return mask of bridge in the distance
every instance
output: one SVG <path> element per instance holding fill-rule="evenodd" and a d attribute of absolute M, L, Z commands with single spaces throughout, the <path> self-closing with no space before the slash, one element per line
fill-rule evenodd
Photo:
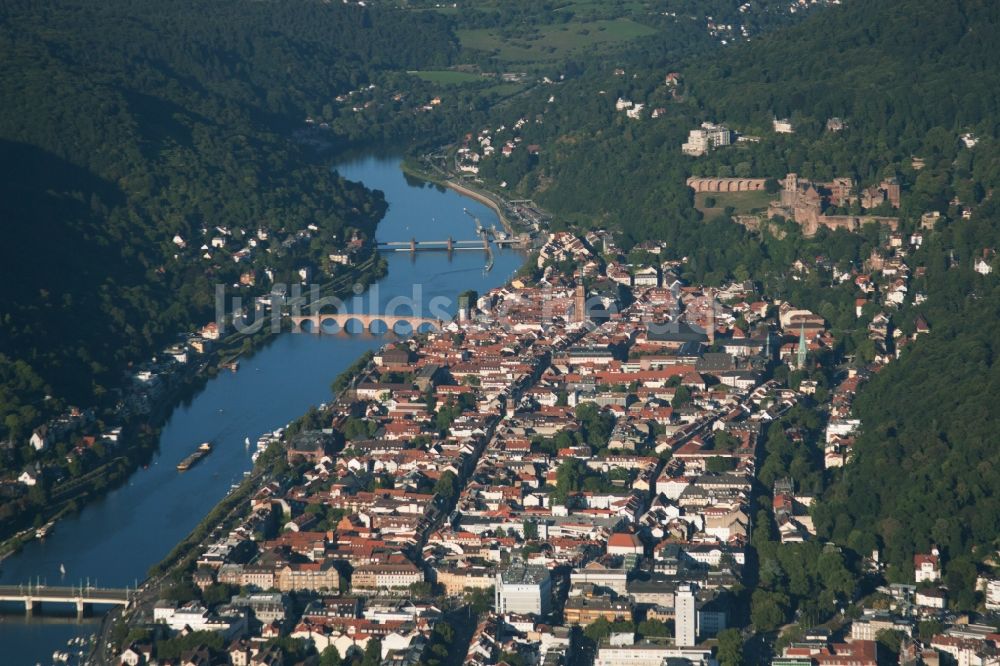
<path fill-rule="evenodd" d="M 379 242 L 377 246 L 379 250 L 401 252 L 434 251 L 482 251 L 489 252 L 489 240 L 484 234 L 481 240 L 456 240 L 450 237 L 445 240 L 417 240 L 413 237 L 408 241 Z"/>
<path fill-rule="evenodd" d="M 403 324 L 409 326 L 410 332 L 419 332 L 429 330 L 441 330 L 445 323 L 438 319 L 408 315 L 362 314 L 346 313 L 330 313 L 295 316 L 290 317 L 293 332 L 309 332 L 316 334 L 323 334 L 323 325 L 335 324 L 338 331 L 348 332 L 348 325 L 352 322 L 356 322 L 358 326 L 366 332 L 372 332 L 373 325 L 380 322 L 386 326 L 387 331 L 397 332 L 396 325 Z"/>
<path fill-rule="evenodd" d="M 57 603 L 74 604 L 78 613 L 83 614 L 89 606 L 96 604 L 128 606 L 136 591 L 127 589 L 101 588 L 86 586 L 48 586 L 29 583 L 25 585 L 8 585 L 0 586 L 0 602 L 11 601 L 24 603 L 26 612 L 31 613 L 37 610 L 40 603 Z"/>

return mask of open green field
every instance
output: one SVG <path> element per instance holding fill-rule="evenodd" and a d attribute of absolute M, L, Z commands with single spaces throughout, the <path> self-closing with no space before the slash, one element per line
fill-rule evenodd
<path fill-rule="evenodd" d="M 428 82 L 443 85 L 459 85 L 465 83 L 479 82 L 485 80 L 478 74 L 467 72 L 451 70 L 425 70 L 423 71 L 409 71 L 408 73 L 418 77 Z"/>
<path fill-rule="evenodd" d="M 706 219 L 724 214 L 724 209 L 730 206 L 734 208 L 735 214 L 747 214 L 767 208 L 770 201 L 778 196 L 760 189 L 760 191 L 723 193 L 700 192 L 695 194 L 695 208 L 703 213 Z M 710 198 L 715 198 L 714 206 L 709 207 L 705 201 Z"/>
<path fill-rule="evenodd" d="M 598 18 L 611 16 L 634 15 L 645 13 L 656 7 L 656 3 L 652 3 L 647 0 L 618 0 L 618 2 L 612 3 L 605 0 L 567 0 L 553 11 L 560 12 L 571 11 L 575 18 L 582 19 Z"/>
<path fill-rule="evenodd" d="M 639 37 L 655 34 L 656 30 L 626 18 L 587 22 L 570 22 L 565 24 L 540 26 L 536 29 L 519 31 L 513 34 L 495 28 L 458 30 L 457 34 L 463 47 L 490 52 L 502 60 L 512 63 L 545 62 L 564 58 L 575 51 L 623 42 Z"/>
<path fill-rule="evenodd" d="M 656 0 L 616 0 L 612 3 L 607 0 L 562 0 L 550 11 L 559 12 L 572 12 L 577 17 L 589 17 L 596 14 L 598 17 L 619 16 L 626 14 L 646 13 L 659 7 Z M 508 0 L 471 0 L 462 4 L 464 9 L 474 9 L 482 11 L 487 11 L 503 9 L 505 4 Z M 410 7 L 419 11 L 425 11 L 430 10 L 445 14 L 458 14 L 460 9 L 451 5 L 434 3 L 434 7 L 425 2 L 425 6 Z"/>

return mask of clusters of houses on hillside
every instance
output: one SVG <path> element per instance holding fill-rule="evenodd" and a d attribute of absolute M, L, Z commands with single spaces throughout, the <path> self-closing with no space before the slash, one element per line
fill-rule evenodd
<path fill-rule="evenodd" d="M 100 415 L 94 408 L 71 407 L 34 429 L 27 442 L 35 452 L 36 458 L 19 472 L 15 471 L 0 482 L 4 497 L 15 498 L 29 488 L 41 482 L 57 484 L 67 478 L 66 468 L 71 465 L 85 471 L 89 467 L 117 451 L 121 443 L 122 427 L 130 418 L 147 416 L 176 387 L 188 376 L 191 369 L 197 367 L 196 357 L 210 350 L 219 336 L 216 324 L 212 323 L 199 330 L 180 336 L 181 341 L 167 346 L 147 361 L 137 364 L 126 373 L 121 386 L 111 390 L 116 399 L 109 413 Z M 0 443 L 0 449 L 14 447 L 17 443 L 12 439 Z M 58 456 L 54 452 L 66 450 Z"/>
<path fill-rule="evenodd" d="M 327 242 L 336 241 L 336 236 L 325 232 L 316 223 L 309 223 L 305 228 L 293 231 L 282 228 L 274 230 L 259 226 L 256 230 L 218 226 L 212 228 L 204 227 L 200 229 L 201 241 L 190 241 L 179 234 L 175 234 L 172 241 L 176 248 L 175 260 L 181 257 L 181 253 L 198 256 L 204 261 L 217 265 L 224 260 L 230 260 L 243 267 L 234 287 L 252 287 L 263 281 L 274 283 L 275 271 L 272 267 L 256 268 L 252 265 L 257 257 L 277 258 L 307 247 L 317 237 Z M 337 265 L 351 265 L 364 244 L 362 239 L 356 234 L 350 239 L 345 239 L 344 247 L 324 258 L 320 268 L 330 271 Z M 294 270 L 301 282 L 305 283 L 313 278 L 314 268 L 309 260 L 302 259 Z"/>
<path fill-rule="evenodd" d="M 894 584 L 878 588 L 874 599 L 875 607 L 867 607 L 843 629 L 844 643 L 832 643 L 830 631 L 822 628 L 811 630 L 782 650 L 782 654 L 770 663 L 775 666 L 856 664 L 860 666 L 874 666 L 885 661 L 885 651 L 877 645 L 887 634 L 899 641 L 899 656 L 895 662 L 903 666 L 935 666 L 947 664 L 964 664 L 983 666 L 996 663 L 1000 654 L 1000 634 L 994 626 L 970 623 L 968 616 L 951 613 L 945 610 L 947 593 L 931 584 L 941 578 L 940 560 L 936 551 L 915 556 L 916 584 Z M 983 585 L 991 584 L 1000 591 L 1000 581 L 983 581 Z M 998 599 L 994 598 L 992 608 L 996 608 Z"/>

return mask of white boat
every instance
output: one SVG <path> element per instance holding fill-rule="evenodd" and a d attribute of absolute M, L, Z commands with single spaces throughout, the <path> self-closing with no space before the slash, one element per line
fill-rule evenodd
<path fill-rule="evenodd" d="M 66 574 L 66 570 L 64 564 L 61 563 L 60 566 L 60 572 L 62 576 L 65 576 Z"/>
<path fill-rule="evenodd" d="M 249 437 L 245 437 L 245 448 L 248 449 L 249 449 L 250 445 L 250 439 Z"/>

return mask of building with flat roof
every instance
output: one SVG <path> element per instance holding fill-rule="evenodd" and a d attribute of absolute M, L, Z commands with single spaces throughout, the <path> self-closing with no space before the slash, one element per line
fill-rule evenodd
<path fill-rule="evenodd" d="M 569 597 L 564 605 L 564 620 L 567 625 L 576 625 L 587 626 L 601 617 L 613 623 L 618 620 L 631 620 L 633 615 L 632 605 L 626 598 L 613 598 L 609 596 L 589 594 Z"/>
<path fill-rule="evenodd" d="M 675 612 L 676 642 L 678 646 L 695 646 L 697 637 L 697 614 L 695 602 L 695 585 L 688 583 L 684 583 L 679 586 L 675 595 Z"/>
<path fill-rule="evenodd" d="M 703 648 L 686 648 L 673 645 L 668 642 L 652 641 L 643 641 L 630 645 L 616 645 L 604 644 L 599 649 L 594 664 L 598 666 L 661 666 L 674 660 L 686 660 L 682 663 L 701 665 L 716 663 L 713 659 L 711 649 Z"/>
<path fill-rule="evenodd" d="M 549 612 L 551 605 L 551 581 L 548 569 L 542 566 L 530 565 L 518 561 L 513 563 L 503 571 L 497 574 L 495 590 L 495 603 L 496 611 L 499 615 L 510 613 L 543 615 Z"/>

